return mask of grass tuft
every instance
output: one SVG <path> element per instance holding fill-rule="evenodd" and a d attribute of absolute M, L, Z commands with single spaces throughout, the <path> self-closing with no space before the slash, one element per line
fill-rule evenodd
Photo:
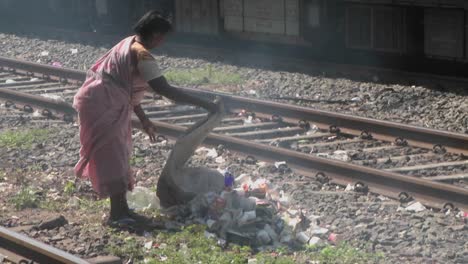
<path fill-rule="evenodd" d="M 50 131 L 46 129 L 29 129 L 31 130 L 17 131 L 7 131 L 0 134 L 0 146 L 3 147 L 19 149 L 31 149 L 33 144 L 44 141 L 49 137 Z"/>
<path fill-rule="evenodd" d="M 180 85 L 200 85 L 204 84 L 227 85 L 233 85 L 240 84 L 244 83 L 244 79 L 239 74 L 222 71 L 214 70 L 211 66 L 203 69 L 179 70 L 172 70 L 165 73 L 165 77 L 167 78 L 168 82 Z"/>
<path fill-rule="evenodd" d="M 36 191 L 35 191 L 30 187 L 23 187 L 20 191 L 20 192 L 12 196 L 9 201 L 12 203 L 17 210 L 22 210 L 28 208 L 37 208 L 39 204 L 40 200 L 40 197 L 38 196 Z"/>
<path fill-rule="evenodd" d="M 69 196 L 70 196 L 76 192 L 76 188 L 75 183 L 74 181 L 68 180 L 64 187 L 64 193 Z"/>
<path fill-rule="evenodd" d="M 109 252 L 107 253 L 128 259 L 129 257 L 136 263 L 154 264 L 159 263 L 214 263 L 225 264 L 246 263 L 250 259 L 256 259 L 257 263 L 293 264 L 294 263 L 331 263 L 342 264 L 379 263 L 383 259 L 383 255 L 366 253 L 352 247 L 347 244 L 341 244 L 337 246 L 325 245 L 318 247 L 307 247 L 306 249 L 294 251 L 285 247 L 277 249 L 275 252 L 262 252 L 255 254 L 250 247 L 243 247 L 236 245 L 231 245 L 224 249 L 218 245 L 216 240 L 206 238 L 204 234 L 206 227 L 199 225 L 192 225 L 184 228 L 179 232 L 169 232 L 159 231 L 154 233 L 153 237 L 146 237 L 138 240 L 133 237 L 126 237 L 121 233 L 113 233 L 112 244 L 105 249 Z M 150 240 L 153 242 L 151 248 L 147 249 L 143 245 Z"/>

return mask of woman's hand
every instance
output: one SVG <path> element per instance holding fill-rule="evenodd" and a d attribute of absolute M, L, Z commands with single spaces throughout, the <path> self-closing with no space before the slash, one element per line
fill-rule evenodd
<path fill-rule="evenodd" d="M 149 137 L 151 142 L 156 142 L 156 127 L 151 121 L 147 120 L 145 120 L 142 125 L 144 130 Z"/>

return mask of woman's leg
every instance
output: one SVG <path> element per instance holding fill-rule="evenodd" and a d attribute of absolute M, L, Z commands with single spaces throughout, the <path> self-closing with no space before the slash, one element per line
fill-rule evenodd
<path fill-rule="evenodd" d="M 122 193 L 121 193 L 110 196 L 110 201 L 111 205 L 110 212 L 110 220 L 114 220 L 113 221 L 121 219 L 130 217 L 129 207 L 128 206 L 126 198 L 126 192 Z"/>

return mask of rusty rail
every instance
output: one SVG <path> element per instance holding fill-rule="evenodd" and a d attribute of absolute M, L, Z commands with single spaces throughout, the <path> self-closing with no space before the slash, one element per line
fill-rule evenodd
<path fill-rule="evenodd" d="M 402 138 L 408 141 L 409 145 L 430 149 L 435 145 L 440 145 L 445 147 L 448 152 L 457 153 L 468 155 L 468 135 L 414 126 L 392 122 L 336 113 L 270 101 L 248 98 L 222 93 L 190 88 L 180 88 L 185 91 L 195 95 L 206 97 L 212 97 L 219 96 L 223 98 L 228 109 L 241 109 L 248 106 L 250 111 L 281 116 L 287 121 L 296 122 L 300 120 L 306 120 L 312 122 L 321 128 L 326 128 L 332 125 L 337 126 L 340 130 L 349 134 L 358 136 L 364 131 L 371 133 L 374 138 L 385 141 L 391 142 L 398 138 Z M 4 57 L 0 57 L 0 66 L 9 69 L 13 69 L 30 74 L 36 73 L 43 74 L 63 80 L 84 81 L 86 74 L 84 71 L 48 66 L 30 62 L 20 61 Z"/>
<path fill-rule="evenodd" d="M 54 248 L 36 240 L 30 238 L 26 236 L 9 230 L 3 227 L 0 227 L 0 255 L 6 255 L 6 260 L 15 263 L 36 263 L 59 264 L 90 264 L 93 263 L 72 255 L 61 250 Z"/>
<path fill-rule="evenodd" d="M 392 172 L 363 167 L 334 160 L 324 159 L 285 149 L 278 148 L 241 139 L 217 134 L 210 134 L 205 143 L 214 146 L 221 144 L 227 146 L 230 150 L 247 155 L 253 155 L 260 159 L 271 161 L 285 160 L 290 167 L 299 171 L 307 177 L 314 177 L 318 173 L 325 173 L 334 183 L 345 184 L 362 182 L 368 185 L 370 191 L 397 198 L 404 192 L 417 199 L 427 205 L 436 208 L 442 208 L 449 205 L 468 211 L 468 190 L 458 187 L 406 176 Z M 467 153 L 468 145 L 468 136 L 454 133 L 416 127 L 389 122 L 351 116 L 277 103 L 188 88 L 182 88 L 191 93 L 202 96 L 212 96 L 219 95 L 223 97 L 228 108 L 239 109 L 249 106 L 249 110 L 253 110 L 265 115 L 280 115 L 285 119 L 290 121 L 307 120 L 326 128 L 331 124 L 338 126 L 346 133 L 358 135 L 364 130 L 373 133 L 374 138 L 391 141 L 395 138 L 404 137 L 413 145 L 429 148 L 436 144 L 444 145 L 450 151 L 462 153 Z M 0 66 L 7 67 L 16 67 L 16 70 L 32 74 L 37 72 L 60 78 L 72 78 L 77 81 L 82 81 L 85 76 L 85 72 L 59 68 L 42 68 L 42 65 L 32 63 L 20 62 L 9 59 L 0 58 Z M 69 105 L 38 96 L 29 95 L 19 92 L 6 92 L 1 89 L 3 96 L 7 94 L 10 99 L 66 113 L 74 112 L 73 108 Z M 159 122 L 154 122 L 161 133 L 175 138 L 185 131 L 185 127 Z M 138 127 L 139 123 L 135 120 L 134 124 Z"/>

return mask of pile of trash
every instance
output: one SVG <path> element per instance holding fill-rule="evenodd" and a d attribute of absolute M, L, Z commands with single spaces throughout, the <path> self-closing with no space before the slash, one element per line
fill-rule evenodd
<path fill-rule="evenodd" d="M 307 244 L 314 245 L 330 239 L 327 228 L 320 227 L 318 217 L 313 215 L 306 216 L 303 210 L 292 208 L 288 198 L 283 191 L 272 186 L 264 179 L 253 180 L 248 174 L 242 174 L 236 178 L 229 171 L 223 171 L 225 180 L 225 189 L 220 193 L 211 192 L 199 195 L 186 205 L 164 209 L 163 213 L 173 216 L 180 223 L 199 223 L 207 226 L 206 237 L 216 239 L 221 246 L 231 243 L 250 246 L 259 250 L 273 249 L 285 246 L 295 247 Z M 144 187 L 136 187 L 133 192 L 129 192 L 127 196 L 130 207 L 138 210 L 153 209 L 159 209 L 159 200 L 154 192 Z"/>
<path fill-rule="evenodd" d="M 229 172 L 224 171 L 225 189 L 220 193 L 208 193 L 199 195 L 184 207 L 185 212 L 184 219 L 191 218 L 208 227 L 205 235 L 208 237 L 217 238 L 219 244 L 235 243 L 241 245 L 247 245 L 260 250 L 277 248 L 284 246 L 298 246 L 306 244 L 316 244 L 328 233 L 328 229 L 318 226 L 318 216 L 306 216 L 303 211 L 290 208 L 289 199 L 284 192 L 273 187 L 264 179 L 253 180 L 248 174 L 242 174 L 236 178 Z"/>

